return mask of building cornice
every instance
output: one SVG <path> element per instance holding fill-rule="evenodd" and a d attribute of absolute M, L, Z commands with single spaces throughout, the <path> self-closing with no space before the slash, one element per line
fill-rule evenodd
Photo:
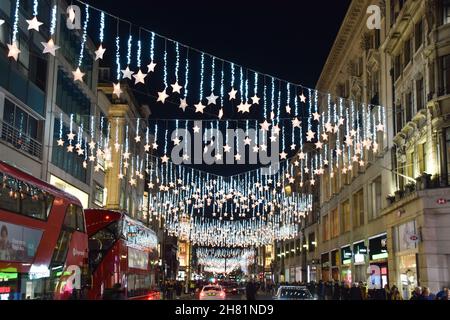
<path fill-rule="evenodd" d="M 344 53 L 351 47 L 349 44 L 357 34 L 355 31 L 361 22 L 366 16 L 366 11 L 369 1 L 367 0 L 353 0 L 349 8 L 335 40 L 316 86 L 317 90 L 324 90 L 329 89 L 330 85 L 336 74 L 337 74 L 342 63 L 347 57 Z"/>

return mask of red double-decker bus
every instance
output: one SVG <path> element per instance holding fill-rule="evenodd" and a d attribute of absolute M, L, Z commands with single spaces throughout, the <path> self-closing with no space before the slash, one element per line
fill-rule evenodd
<path fill-rule="evenodd" d="M 88 238 L 86 232 L 84 215 L 80 200 L 12 166 L 0 161 L 0 300 L 38 299 L 58 299 L 81 298 L 82 287 L 88 278 Z"/>
<path fill-rule="evenodd" d="M 89 263 L 92 276 L 92 286 L 89 292 L 89 299 L 122 299 L 155 300 L 160 299 L 160 294 L 156 282 L 156 272 L 158 259 L 157 244 L 157 237 L 154 231 L 128 216 L 123 212 L 98 209 L 85 209 L 87 229 L 89 237 Z"/>

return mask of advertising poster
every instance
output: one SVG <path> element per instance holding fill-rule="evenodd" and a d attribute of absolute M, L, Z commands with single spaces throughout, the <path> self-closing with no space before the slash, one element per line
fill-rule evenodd
<path fill-rule="evenodd" d="M 0 261 L 21 262 L 29 263 L 33 261 L 36 251 L 41 239 L 43 231 L 29 228 L 1 221 L 0 222 Z"/>

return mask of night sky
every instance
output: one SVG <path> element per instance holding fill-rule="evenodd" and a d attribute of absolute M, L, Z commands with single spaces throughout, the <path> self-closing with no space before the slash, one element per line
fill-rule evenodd
<path fill-rule="evenodd" d="M 328 1 L 284 1 L 280 0 L 264 1 L 238 1 L 234 0 L 222 1 L 152 1 L 132 0 L 122 1 L 100 0 L 88 0 L 87 3 L 114 15 L 186 45 L 265 74 L 308 87 L 314 88 L 351 0 Z M 148 94 L 139 97 L 142 103 L 149 104 L 154 118 L 165 119 L 169 118 L 198 117 L 196 113 L 178 113 L 178 108 L 154 103 L 156 92 L 160 90 L 146 89 Z M 257 166 L 239 165 L 224 165 L 211 167 L 197 166 L 197 168 L 222 175 L 231 175 L 257 168 Z M 111 40 L 114 38 L 115 30 L 111 30 L 109 36 Z M 139 92 L 134 93 L 139 96 Z"/>

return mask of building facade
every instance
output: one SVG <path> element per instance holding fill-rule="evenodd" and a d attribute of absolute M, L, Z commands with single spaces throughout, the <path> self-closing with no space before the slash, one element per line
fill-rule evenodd
<path fill-rule="evenodd" d="M 385 107 L 385 129 L 375 137 L 378 149 L 364 152 L 365 163 L 354 165 L 351 171 L 338 166 L 327 169 L 321 179 L 321 209 L 318 227 L 318 250 L 320 254 L 320 279 L 367 283 L 369 287 L 381 287 L 386 284 L 398 286 L 406 299 L 416 285 L 427 286 L 433 293 L 449 283 L 450 240 L 449 236 L 450 208 L 447 203 L 449 159 L 448 107 L 446 63 L 449 37 L 448 1 L 352 1 L 317 85 L 318 90 L 368 105 L 381 105 Z M 367 25 L 367 8 L 375 3 L 381 10 L 381 29 L 369 29 Z"/>

